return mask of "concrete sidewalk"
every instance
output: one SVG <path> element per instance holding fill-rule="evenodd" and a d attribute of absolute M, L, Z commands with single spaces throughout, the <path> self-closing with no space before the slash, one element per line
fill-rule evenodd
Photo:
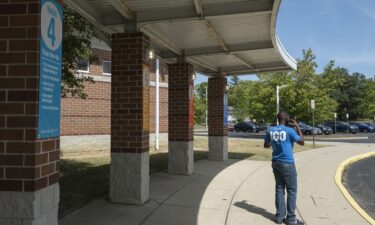
<path fill-rule="evenodd" d="M 213 162 L 202 160 L 195 163 L 195 174 L 191 176 L 176 176 L 165 173 L 158 173 L 151 176 L 151 199 L 144 207 L 134 206 L 128 206 L 110 203 L 105 199 L 98 200 L 64 218 L 60 221 L 61 225 L 186 225 L 260 225 L 275 224 L 271 221 L 274 213 L 274 181 L 270 162 L 264 162 L 245 160 L 240 161 L 232 160 L 225 162 Z M 336 146 L 297 153 L 296 158 L 299 178 L 298 211 L 299 216 L 303 218 L 308 225 L 329 225 L 333 224 L 344 225 L 363 225 L 368 224 L 349 204 L 338 189 L 334 181 L 335 172 L 339 163 L 349 157 L 374 150 L 375 145 L 334 144 Z"/>

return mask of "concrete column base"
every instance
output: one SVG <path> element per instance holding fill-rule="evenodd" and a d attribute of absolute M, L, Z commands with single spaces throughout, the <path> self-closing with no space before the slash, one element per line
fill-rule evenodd
<path fill-rule="evenodd" d="M 193 173 L 194 165 L 194 160 L 193 141 L 186 142 L 170 141 L 169 142 L 169 148 L 168 157 L 169 161 L 168 166 L 168 172 L 172 174 L 183 175 L 190 175 Z"/>
<path fill-rule="evenodd" d="M 111 153 L 110 180 L 110 194 L 109 192 L 110 201 L 117 203 L 129 204 L 136 205 L 142 205 L 149 200 L 149 152 L 142 153 Z"/>
<path fill-rule="evenodd" d="M 59 188 L 59 184 L 53 184 L 53 185 L 35 192 L 0 192 L 0 224 L 13 225 L 58 225 L 58 212 L 59 196 L 60 192 Z"/>
<path fill-rule="evenodd" d="M 209 136 L 209 160 L 216 161 L 224 161 L 228 160 L 228 137 L 226 136 Z"/>

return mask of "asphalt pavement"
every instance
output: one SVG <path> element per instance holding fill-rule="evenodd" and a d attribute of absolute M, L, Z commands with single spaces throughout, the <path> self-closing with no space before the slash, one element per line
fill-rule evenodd
<path fill-rule="evenodd" d="M 348 190 L 352 196 L 363 209 L 371 216 L 375 219 L 375 156 L 370 158 L 364 159 L 357 162 L 348 167 L 345 172 L 343 178 L 343 184 Z"/>
<path fill-rule="evenodd" d="M 364 144 L 369 143 L 367 144 L 375 143 L 375 133 L 367 133 L 347 134 L 339 133 L 336 135 L 317 135 L 315 136 L 317 141 L 322 142 L 331 142 L 352 143 L 362 143 Z M 244 132 L 229 132 L 228 135 L 231 138 L 235 138 L 256 139 L 264 139 L 265 133 L 265 132 L 254 133 Z M 200 136 L 207 136 L 207 131 L 205 130 L 195 130 L 195 135 Z M 312 141 L 313 136 L 311 135 L 306 135 L 304 140 L 311 141 Z"/>

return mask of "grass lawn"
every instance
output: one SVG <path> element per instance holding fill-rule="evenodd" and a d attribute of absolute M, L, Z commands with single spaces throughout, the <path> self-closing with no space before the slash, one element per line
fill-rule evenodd
<path fill-rule="evenodd" d="M 59 216 L 60 218 L 80 208 L 93 200 L 106 196 L 109 192 L 109 168 L 110 158 L 109 149 L 90 151 L 90 149 L 84 149 L 80 148 L 79 151 L 69 151 L 65 152 L 63 148 L 63 152 L 60 167 L 61 175 L 60 184 L 61 194 L 60 199 Z M 229 158 L 237 159 L 256 160 L 266 161 L 271 159 L 271 149 L 263 149 L 263 142 L 260 140 L 249 140 L 230 138 L 228 140 Z M 155 151 L 153 147 L 150 148 L 150 173 L 167 170 L 168 162 L 167 143 L 161 143 L 160 151 Z M 208 159 L 208 142 L 207 137 L 195 137 L 194 144 L 194 160 Z M 306 146 L 296 146 L 295 152 L 304 151 L 312 148 L 311 144 Z"/>

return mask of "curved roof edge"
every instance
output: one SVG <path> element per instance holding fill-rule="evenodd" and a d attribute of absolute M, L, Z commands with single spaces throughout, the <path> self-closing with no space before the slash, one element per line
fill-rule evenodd
<path fill-rule="evenodd" d="M 274 3 L 272 11 L 271 22 L 271 35 L 272 43 L 276 52 L 276 53 L 280 55 L 282 60 L 286 65 L 290 66 L 292 70 L 297 70 L 297 61 L 288 53 L 279 39 L 278 34 L 277 36 L 276 30 L 277 18 L 281 3 L 282 0 L 274 0 Z"/>

